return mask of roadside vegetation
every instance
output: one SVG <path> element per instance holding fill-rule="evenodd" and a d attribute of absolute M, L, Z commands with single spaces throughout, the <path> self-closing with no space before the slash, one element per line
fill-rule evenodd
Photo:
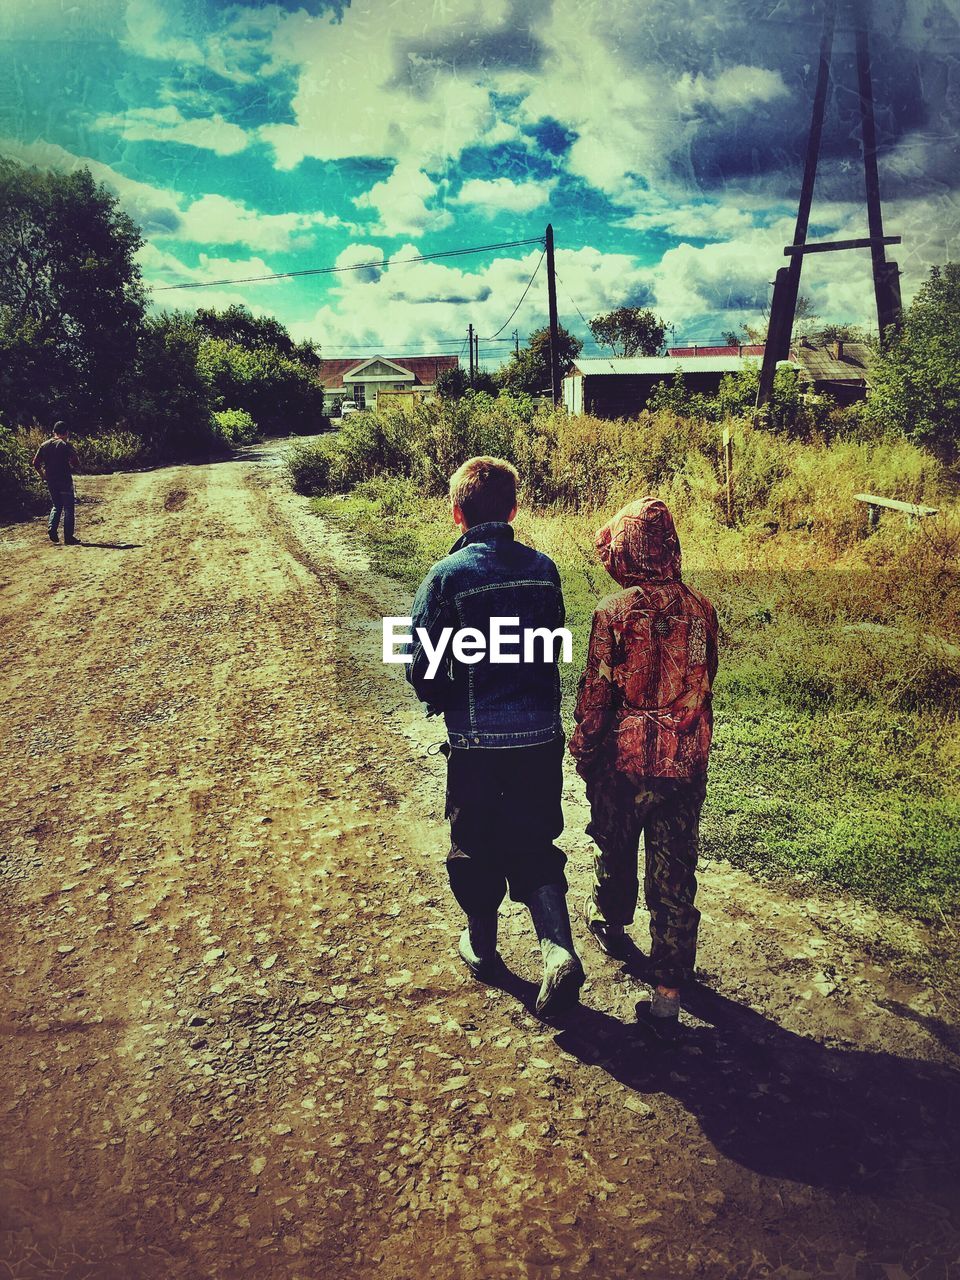
<path fill-rule="evenodd" d="M 42 506 L 45 497 L 30 464 L 36 445 L 60 419 L 73 431 L 83 471 L 95 472 L 222 455 L 260 436 L 315 431 L 323 424 L 323 392 L 314 371 L 320 355 L 312 344 L 294 342 L 282 324 L 270 317 L 258 317 L 241 307 L 150 313 L 136 255 L 142 246 L 141 234 L 114 197 L 85 170 L 69 175 L 45 173 L 0 158 L 0 516 L 11 518 Z"/>
<path fill-rule="evenodd" d="M 814 407 L 820 425 L 791 418 L 788 386 L 773 411 L 786 413 L 779 430 L 706 406 L 677 403 L 625 422 L 538 412 L 523 394 L 470 393 L 403 413 L 354 415 L 334 434 L 291 450 L 288 463 L 294 487 L 314 497 L 317 512 L 361 534 L 375 567 L 413 587 L 455 538 L 444 495 L 448 475 L 471 453 L 490 453 L 511 459 L 521 474 L 525 504 L 517 522 L 518 536 L 548 552 L 561 567 L 576 661 L 564 671 L 564 714 L 568 729 L 593 608 L 614 587 L 593 554 L 593 531 L 625 500 L 650 491 L 666 499 L 679 520 L 687 579 L 716 601 L 722 625 L 722 663 L 716 691 L 717 731 L 703 852 L 757 872 L 854 891 L 866 900 L 934 920 L 960 909 L 960 593 L 957 576 L 960 518 L 943 458 L 859 410 Z M 911 524 L 889 512 L 870 534 L 864 507 L 852 497 L 861 490 L 942 508 L 940 515 Z M 734 506 L 728 523 L 722 453 L 723 425 L 734 439 Z M 732 405 L 737 388 L 722 393 Z"/>

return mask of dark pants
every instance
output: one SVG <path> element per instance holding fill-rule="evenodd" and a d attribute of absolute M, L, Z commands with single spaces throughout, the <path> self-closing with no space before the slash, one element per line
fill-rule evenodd
<path fill-rule="evenodd" d="M 675 988 L 693 974 L 700 914 L 695 905 L 700 813 L 705 797 L 705 780 L 687 781 L 653 778 L 636 785 L 612 767 L 602 767 L 587 779 L 587 792 L 591 807 L 591 820 L 586 829 L 597 846 L 593 900 L 593 917 L 614 925 L 629 925 L 633 919 L 639 892 L 638 869 L 639 843 L 643 836 L 645 857 L 644 896 L 650 914 L 651 966 L 657 984 Z"/>
<path fill-rule="evenodd" d="M 508 888 L 512 899 L 526 904 L 537 889 L 549 883 L 567 888 L 564 874 L 565 856 L 553 843 L 563 830 L 561 796 L 564 741 L 560 738 L 546 744 L 498 749 L 448 748 L 446 812 L 451 828 L 451 847 L 446 866 L 455 899 L 468 916 L 496 912 Z"/>
<path fill-rule="evenodd" d="M 70 539 L 74 536 L 75 518 L 75 495 L 72 481 L 60 482 L 48 481 L 48 487 L 53 506 L 50 513 L 48 525 L 50 533 L 56 533 L 59 525 L 61 514 L 63 515 L 64 535 L 66 539 Z"/>

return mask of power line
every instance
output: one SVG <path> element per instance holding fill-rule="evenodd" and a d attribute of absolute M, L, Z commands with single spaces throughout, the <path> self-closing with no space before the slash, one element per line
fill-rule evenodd
<path fill-rule="evenodd" d="M 302 269 L 241 278 L 185 283 L 154 287 L 154 292 L 221 286 L 336 273 L 365 269 L 381 270 L 392 265 L 410 264 L 443 258 L 463 256 L 502 249 L 543 243 L 542 236 L 526 239 L 438 252 L 400 259 L 383 259 L 346 265 Z"/>
<path fill-rule="evenodd" d="M 490 338 L 485 338 L 484 341 L 491 341 L 497 338 L 510 323 L 522 304 L 539 270 L 544 258 L 546 250 L 544 250 L 527 285 L 514 309 L 507 320 Z"/>
<path fill-rule="evenodd" d="M 556 278 L 561 284 L 568 299 L 575 308 L 581 319 L 588 328 L 590 328 L 590 323 L 583 314 L 575 300 L 573 299 L 559 275 L 559 274 L 555 272 Z"/>

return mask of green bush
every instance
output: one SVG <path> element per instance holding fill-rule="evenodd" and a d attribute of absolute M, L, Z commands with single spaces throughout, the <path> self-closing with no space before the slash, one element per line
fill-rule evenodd
<path fill-rule="evenodd" d="M 251 444 L 257 437 L 257 426 L 250 414 L 243 409 L 226 409 L 213 412 L 214 432 L 229 446 Z"/>
<path fill-rule="evenodd" d="M 331 439 L 326 437 L 315 441 L 294 446 L 286 453 L 285 463 L 292 485 L 296 492 L 308 496 L 314 497 L 323 495 L 330 491 L 330 472 L 333 453 Z"/>
<path fill-rule="evenodd" d="M 36 445 L 28 439 L 24 433 L 0 425 L 0 515 L 5 520 L 37 511 L 45 505 L 46 496 L 43 484 L 32 465 L 32 459 Z"/>
<path fill-rule="evenodd" d="M 75 440 L 80 458 L 81 471 L 85 473 L 105 473 L 133 468 L 144 465 L 152 460 L 143 440 L 129 430 L 102 432 L 102 434 Z"/>
<path fill-rule="evenodd" d="M 241 409 L 250 415 L 259 431 L 267 435 L 318 431 L 322 424 L 324 389 L 308 367 L 272 348 L 247 348 L 224 339 L 206 339 L 199 342 L 197 354 L 197 368 L 209 391 L 210 402 L 214 410 Z"/>

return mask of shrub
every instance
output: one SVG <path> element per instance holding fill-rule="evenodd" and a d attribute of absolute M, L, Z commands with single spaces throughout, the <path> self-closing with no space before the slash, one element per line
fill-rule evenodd
<path fill-rule="evenodd" d="M 75 441 L 80 459 L 81 469 L 84 473 L 105 473 L 134 468 L 152 460 L 142 439 L 127 429 L 102 433 Z"/>
<path fill-rule="evenodd" d="M 238 407 L 248 413 L 260 431 L 269 436 L 297 431 L 312 432 L 319 430 L 322 424 L 324 391 L 321 384 L 307 366 L 271 348 L 249 349 L 224 339 L 205 339 L 198 344 L 197 369 L 208 388 L 211 404 L 216 412 Z"/>
<path fill-rule="evenodd" d="M 296 445 L 287 452 L 285 463 L 294 491 L 307 496 L 320 496 L 329 492 L 330 471 L 333 452 L 331 438 L 324 438 L 310 443 Z"/>
<path fill-rule="evenodd" d="M 39 439 L 34 443 L 23 433 L 0 424 L 0 515 L 4 519 L 10 519 L 39 510 L 45 505 L 45 491 L 41 480 L 32 465 L 32 458 Z"/>
<path fill-rule="evenodd" d="M 257 438 L 257 426 L 250 414 L 242 409 L 225 409 L 213 413 L 214 431 L 227 446 L 250 444 Z"/>

